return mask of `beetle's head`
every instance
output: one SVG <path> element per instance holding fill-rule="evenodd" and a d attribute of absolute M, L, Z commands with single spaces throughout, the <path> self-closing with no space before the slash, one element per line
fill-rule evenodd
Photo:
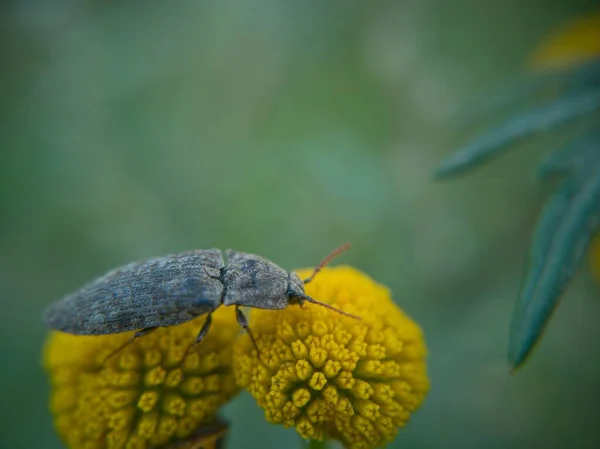
<path fill-rule="evenodd" d="M 356 319 L 360 319 L 360 317 L 350 314 L 325 303 L 316 300 L 306 295 L 304 285 L 312 281 L 322 268 L 334 257 L 348 248 L 350 244 L 346 244 L 333 252 L 318 265 L 311 276 L 305 280 L 301 280 L 297 274 L 293 272 L 289 273 L 287 293 L 289 304 L 297 304 L 302 306 L 305 301 L 325 307 L 335 311 L 343 315 L 351 317 Z"/>
<path fill-rule="evenodd" d="M 289 304 L 297 304 L 302 302 L 302 298 L 306 296 L 304 288 L 304 283 L 295 272 L 290 272 L 289 275 L 288 280 L 287 295 L 289 300 Z"/>

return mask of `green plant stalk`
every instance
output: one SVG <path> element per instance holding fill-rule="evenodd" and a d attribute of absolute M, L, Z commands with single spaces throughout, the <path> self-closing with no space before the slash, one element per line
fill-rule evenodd
<path fill-rule="evenodd" d="M 305 440 L 302 440 L 302 449 L 326 449 L 329 447 L 326 440 L 325 439 L 321 441 L 315 440 L 310 440 L 307 446 Z"/>

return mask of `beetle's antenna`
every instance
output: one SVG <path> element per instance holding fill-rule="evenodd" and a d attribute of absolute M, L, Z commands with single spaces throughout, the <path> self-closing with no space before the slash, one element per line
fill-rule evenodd
<path fill-rule="evenodd" d="M 320 262 L 315 268 L 312 274 L 307 278 L 303 281 L 305 285 L 306 284 L 312 281 L 315 276 L 334 258 L 349 249 L 351 245 L 350 243 L 346 243 L 333 251 Z"/>
<path fill-rule="evenodd" d="M 305 295 L 301 297 L 301 299 L 314 304 L 325 307 L 338 313 L 342 315 L 350 317 L 356 319 L 361 319 L 360 317 L 346 312 L 340 309 L 334 307 L 328 304 L 321 302 L 310 297 Z"/>

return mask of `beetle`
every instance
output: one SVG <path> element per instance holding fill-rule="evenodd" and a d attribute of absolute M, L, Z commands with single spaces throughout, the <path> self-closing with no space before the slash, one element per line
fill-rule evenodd
<path fill-rule="evenodd" d="M 200 343 L 209 331 L 212 321 L 212 314 L 220 305 L 235 306 L 236 320 L 246 331 L 256 347 L 256 343 L 241 307 L 277 310 L 295 304 L 302 306 L 305 302 L 316 304 L 353 318 L 357 317 L 306 295 L 304 288 L 330 260 L 348 248 L 347 244 L 337 249 L 319 263 L 309 278 L 302 280 L 293 272 L 288 272 L 270 261 L 258 255 L 231 250 L 207 249 L 197 250 L 134 262 L 113 270 L 53 304 L 45 311 L 44 319 L 47 326 L 58 331 L 80 335 L 102 335 L 136 331 L 124 346 L 161 327 L 167 327 L 182 324 L 202 315 L 206 315 L 205 321 L 191 347 Z"/>

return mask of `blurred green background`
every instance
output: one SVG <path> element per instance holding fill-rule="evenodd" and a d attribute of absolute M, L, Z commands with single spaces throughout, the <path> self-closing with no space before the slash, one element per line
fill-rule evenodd
<path fill-rule="evenodd" d="M 538 42 L 559 23 L 594 8 L 597 2 L 574 0 L 361 1 L 92 1 L 3 1 L 0 16 L 2 67 L 0 74 L 0 448 L 60 448 L 48 409 L 48 388 L 40 357 L 46 332 L 40 319 L 43 307 L 111 267 L 137 259 L 196 248 L 227 247 L 262 254 L 288 269 L 313 265 L 337 245 L 350 240 L 355 246 L 336 263 L 351 263 L 392 288 L 396 302 L 424 327 L 430 351 L 429 366 L 433 390 L 392 447 L 429 448 L 595 448 L 600 436 L 600 303 L 597 289 L 583 271 L 562 302 L 532 360 L 516 376 L 509 376 L 505 356 L 511 310 L 520 285 L 530 234 L 548 188 L 533 177 L 534 164 L 552 138 L 544 136 L 462 180 L 431 183 L 431 169 L 466 138 L 456 130 L 453 114 L 469 96 L 519 73 Z M 297 447 L 296 432 L 268 424 L 248 394 L 242 393 L 225 411 L 232 424 L 230 447 L 267 448 Z"/>

